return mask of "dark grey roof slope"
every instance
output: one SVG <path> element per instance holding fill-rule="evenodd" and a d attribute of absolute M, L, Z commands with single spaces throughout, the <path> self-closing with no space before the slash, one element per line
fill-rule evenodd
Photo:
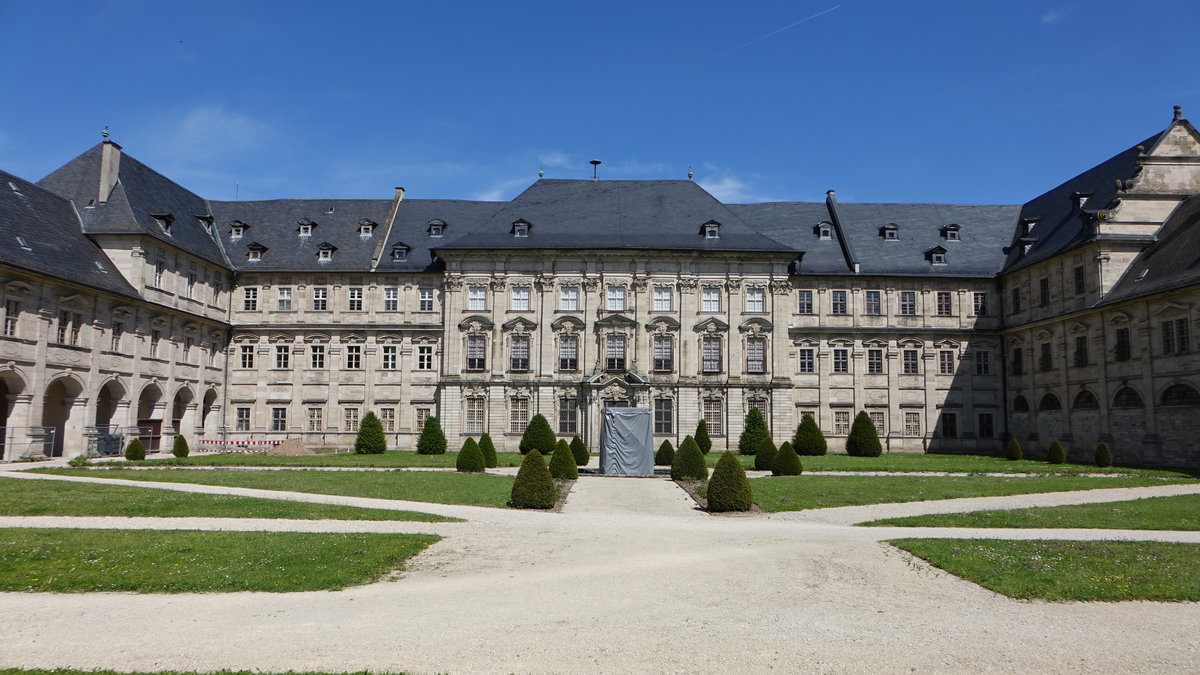
<path fill-rule="evenodd" d="M 404 199 L 399 204 L 393 226 L 376 269 L 378 273 L 436 271 L 441 269 L 440 261 L 435 260 L 432 250 L 447 242 L 470 236 L 484 228 L 489 219 L 505 202 L 481 202 L 454 200 L 438 200 Z M 407 248 L 407 254 L 402 261 L 394 259 L 391 253 L 394 248 L 401 245 Z M 430 221 L 439 221 L 444 233 L 440 237 L 430 235 Z"/>
<path fill-rule="evenodd" d="M 85 231 L 89 234 L 144 234 L 165 242 L 216 265 L 227 266 L 218 243 L 205 229 L 197 217 L 210 215 L 204 200 L 127 154 L 121 154 L 117 184 L 106 202 L 97 204 L 103 144 L 98 144 L 39 181 L 39 185 L 73 201 L 82 216 Z M 173 218 L 169 234 L 163 231 L 152 214 L 171 214 Z"/>
<path fill-rule="evenodd" d="M 727 207 L 757 231 L 803 254 L 800 269 L 802 273 L 821 274 L 839 274 L 852 272 L 841 247 L 840 233 L 832 227 L 831 239 L 820 239 L 817 227 L 823 222 L 833 224 L 826 202 L 769 202 L 752 204 L 732 204 Z"/>
<path fill-rule="evenodd" d="M 1140 253 L 1110 292 L 1106 295 L 1101 304 L 1109 304 L 1120 301 L 1200 284 L 1200 195 L 1185 200 L 1175 209 L 1162 228 L 1157 241 Z"/>
<path fill-rule="evenodd" d="M 731 210 L 691 181 L 654 180 L 584 180 L 540 179 L 497 211 L 478 231 L 468 237 L 458 237 L 435 249 L 611 249 L 729 251 L 787 251 L 787 247 L 755 231 Z M 512 224 L 520 218 L 532 224 L 528 238 L 513 237 Z M 720 223 L 720 238 L 706 239 L 701 227 L 710 220 Z"/>
<path fill-rule="evenodd" d="M 0 170 L 0 262 L 23 269 L 95 288 L 137 298 L 138 294 L 102 251 L 82 233 L 81 223 L 72 203 L 60 196 Z M 27 245 L 23 246 L 18 237 Z"/>
<path fill-rule="evenodd" d="M 234 267 L 241 271 L 366 271 L 370 269 L 373 255 L 381 237 L 385 237 L 392 201 L 384 199 L 367 200 L 327 199 L 279 199 L 256 201 L 215 201 L 210 203 L 219 235 Z M 249 246 L 256 244 L 267 248 L 260 261 L 249 260 Z M 365 220 L 375 224 L 372 237 L 362 238 L 359 234 L 359 223 Z M 248 227 L 240 239 L 231 239 L 232 221 L 240 221 Z M 329 262 L 318 262 L 318 251 L 323 243 L 334 247 Z M 298 235 L 302 219 L 312 223 L 312 235 L 305 237 Z"/>

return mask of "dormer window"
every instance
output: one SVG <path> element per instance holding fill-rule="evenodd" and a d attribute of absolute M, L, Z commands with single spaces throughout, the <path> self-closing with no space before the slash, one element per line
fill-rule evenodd
<path fill-rule="evenodd" d="M 166 234 L 171 235 L 171 229 L 174 218 L 172 214 L 168 213 L 152 213 L 151 215 L 161 229 Z"/>
<path fill-rule="evenodd" d="M 394 263 L 403 262 L 407 261 L 407 257 L 410 250 L 410 247 L 402 243 L 398 243 L 391 249 L 391 258 Z"/>
<path fill-rule="evenodd" d="M 334 252 L 338 249 L 328 242 L 324 242 L 318 246 L 317 257 L 317 261 L 320 263 L 328 263 L 332 261 Z"/>
<path fill-rule="evenodd" d="M 716 239 L 720 238 L 719 231 L 721 224 L 714 220 L 710 220 L 702 225 L 700 233 L 704 236 L 705 239 Z"/>
<path fill-rule="evenodd" d="M 364 239 L 372 237 L 376 224 L 372 221 L 365 219 L 359 221 L 358 228 L 359 237 Z"/>
<path fill-rule="evenodd" d="M 829 223 L 820 223 L 817 227 L 817 233 L 820 240 L 832 240 L 832 225 Z"/>
<path fill-rule="evenodd" d="M 432 237 L 441 237 L 444 233 L 446 226 L 445 222 L 438 219 L 433 219 L 429 221 L 427 230 L 429 235 Z"/>
<path fill-rule="evenodd" d="M 201 224 L 207 234 L 212 235 L 213 233 L 213 224 L 214 220 L 212 216 L 204 215 L 197 215 L 196 218 Z"/>
<path fill-rule="evenodd" d="M 328 215 L 333 214 L 335 211 L 335 207 L 331 205 L 325 210 L 325 214 Z"/>
<path fill-rule="evenodd" d="M 947 263 L 947 250 L 941 246 L 937 246 L 926 252 L 927 258 L 931 264 L 938 265 L 943 265 Z"/>
<path fill-rule="evenodd" d="M 1077 192 L 1073 192 L 1071 195 L 1071 199 L 1076 209 L 1082 209 L 1092 194 L 1093 193 Z"/>
<path fill-rule="evenodd" d="M 1022 218 L 1020 221 L 1022 236 L 1032 236 L 1039 219 L 1035 216 L 1030 218 Z"/>
<path fill-rule="evenodd" d="M 248 261 L 260 261 L 268 248 L 256 242 L 250 244 L 248 247 Z"/>
<path fill-rule="evenodd" d="M 945 240 L 950 241 L 958 241 L 961 239 L 960 234 L 961 227 L 956 224 L 950 224 L 942 228 L 942 234 Z"/>
<path fill-rule="evenodd" d="M 880 228 L 880 236 L 886 240 L 899 240 L 898 231 L 898 226 L 894 223 L 888 223 Z"/>
<path fill-rule="evenodd" d="M 525 238 L 529 236 L 532 225 L 527 221 L 523 219 L 520 219 L 512 223 L 511 233 L 514 237 Z"/>
<path fill-rule="evenodd" d="M 234 241 L 241 239 L 244 236 L 245 232 L 249 227 L 241 221 L 236 220 L 231 223 L 230 239 Z"/>
<path fill-rule="evenodd" d="M 313 232 L 317 224 L 308 219 L 301 219 L 298 223 L 297 233 L 301 237 L 310 237 L 313 233 Z"/>

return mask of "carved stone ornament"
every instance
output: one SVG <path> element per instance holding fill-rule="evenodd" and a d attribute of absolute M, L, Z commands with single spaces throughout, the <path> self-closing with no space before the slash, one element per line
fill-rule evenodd
<path fill-rule="evenodd" d="M 779 294 L 784 294 L 789 293 L 792 287 L 790 282 L 785 280 L 772 280 L 769 285 L 770 292 L 774 295 Z"/>
<path fill-rule="evenodd" d="M 741 289 L 743 283 L 741 279 L 737 279 L 731 278 L 726 281 L 726 288 L 730 291 L 736 291 Z"/>
<path fill-rule="evenodd" d="M 444 288 L 448 291 L 456 291 L 461 290 L 463 283 L 462 277 L 456 276 L 451 277 L 449 276 L 444 279 Z"/>
<path fill-rule="evenodd" d="M 504 290 L 507 285 L 507 280 L 503 278 L 493 278 L 489 283 L 492 290 L 497 291 Z"/>
<path fill-rule="evenodd" d="M 694 278 L 681 278 L 679 281 L 679 287 L 682 292 L 694 292 L 698 285 L 698 280 Z"/>
<path fill-rule="evenodd" d="M 648 284 L 648 280 L 644 278 L 634 278 L 630 283 L 630 287 L 634 292 L 638 292 L 643 291 L 647 288 Z"/>
<path fill-rule="evenodd" d="M 581 285 L 584 290 L 588 292 L 594 291 L 598 288 L 599 284 L 599 280 L 595 279 L 585 279 L 581 281 Z"/>

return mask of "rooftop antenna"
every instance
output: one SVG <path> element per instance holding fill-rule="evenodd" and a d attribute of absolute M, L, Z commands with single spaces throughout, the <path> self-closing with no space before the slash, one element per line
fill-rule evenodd
<path fill-rule="evenodd" d="M 601 160 L 593 159 L 588 162 L 593 166 L 593 181 L 598 180 L 598 176 L 597 172 L 598 170 L 598 166 L 602 163 Z"/>
<path fill-rule="evenodd" d="M 690 182 L 693 178 L 694 174 L 692 169 L 693 168 L 689 166 L 687 176 Z"/>
<path fill-rule="evenodd" d="M 102 139 L 106 140 L 110 137 L 109 129 L 108 125 L 106 124 L 101 132 Z"/>
<path fill-rule="evenodd" d="M 235 181 L 235 201 L 240 201 L 240 181 Z"/>

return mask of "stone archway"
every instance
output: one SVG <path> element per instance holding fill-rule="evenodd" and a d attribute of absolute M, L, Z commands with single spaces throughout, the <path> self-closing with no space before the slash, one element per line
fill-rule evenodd
<path fill-rule="evenodd" d="M 82 384 L 71 376 L 54 379 L 47 387 L 44 396 L 42 419 L 42 426 L 52 429 L 53 439 L 46 447 L 50 456 L 76 455 L 82 453 L 82 428 L 86 398 L 82 397 Z"/>
<path fill-rule="evenodd" d="M 165 403 L 162 391 L 157 384 L 150 383 L 142 391 L 138 400 L 137 417 L 138 435 L 148 452 L 155 452 L 159 450 L 161 441 L 162 427 L 165 410 Z"/>
<path fill-rule="evenodd" d="M 0 459 L 15 459 L 25 452 L 28 446 L 27 437 L 29 421 L 29 407 L 32 397 L 27 393 L 24 380 L 16 373 L 11 370 L 0 372 Z"/>
<path fill-rule="evenodd" d="M 198 416 L 198 406 L 191 388 L 185 385 L 178 390 L 173 398 L 170 421 L 171 425 L 171 434 L 176 435 L 182 435 L 186 437 L 194 434 Z"/>
<path fill-rule="evenodd" d="M 198 436 L 210 438 L 215 436 L 219 422 L 219 410 L 218 397 L 216 389 L 210 389 L 205 392 L 202 402 L 200 418 L 197 429 Z"/>

